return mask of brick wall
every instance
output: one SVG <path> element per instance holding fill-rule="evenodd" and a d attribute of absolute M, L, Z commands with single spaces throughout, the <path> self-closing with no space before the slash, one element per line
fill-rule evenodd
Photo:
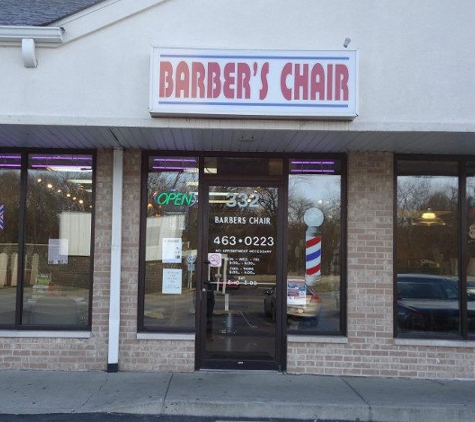
<path fill-rule="evenodd" d="M 138 371 L 192 371 L 194 367 L 194 342 L 181 340 L 137 340 L 138 267 L 139 261 L 140 222 L 140 192 L 141 170 L 141 153 L 137 150 L 130 150 L 124 152 L 124 187 L 123 191 L 122 254 L 121 321 L 120 335 L 119 370 Z"/>
<path fill-rule="evenodd" d="M 392 203 L 393 199 L 393 155 L 385 153 L 350 153 L 349 158 L 348 210 L 348 343 L 316 342 L 288 342 L 288 371 L 294 373 L 307 373 L 340 375 L 475 379 L 475 354 L 472 347 L 463 347 L 466 343 L 432 342 L 431 346 L 420 342 L 403 342 L 393 339 L 392 287 L 393 253 Z M 113 150 L 98 150 L 98 159 L 95 208 L 96 212 L 92 331 L 89 339 L 43 338 L 0 338 L 0 369 L 103 370 L 107 368 L 108 313 L 109 303 Z M 194 342 L 178 340 L 137 340 L 137 315 L 140 189 L 140 151 L 124 151 L 124 166 L 121 302 L 119 369 L 133 371 L 192 371 L 194 367 Z"/>
<path fill-rule="evenodd" d="M 111 227 L 113 150 L 99 150 L 97 156 L 97 171 L 95 217 L 95 237 L 94 274 L 91 335 L 89 339 L 73 338 L 6 337 L 0 339 L 0 369 L 71 370 L 107 370 L 108 352 L 109 297 L 110 275 Z M 122 242 L 121 312 L 119 368 L 123 370 L 143 371 L 147 370 L 190 371 L 194 369 L 194 342 L 166 340 L 161 341 L 137 340 L 137 309 L 140 199 L 140 176 L 141 156 L 140 151 L 124 151 L 123 227 Z"/>
<path fill-rule="evenodd" d="M 336 375 L 413 377 L 418 378 L 475 379 L 475 355 L 472 348 L 453 347 L 452 343 L 434 342 L 430 346 L 421 342 L 399 342 L 393 338 L 393 267 L 393 155 L 388 153 L 349 153 L 348 212 L 348 344 L 288 342 L 288 371 L 295 373 L 310 373 Z"/>

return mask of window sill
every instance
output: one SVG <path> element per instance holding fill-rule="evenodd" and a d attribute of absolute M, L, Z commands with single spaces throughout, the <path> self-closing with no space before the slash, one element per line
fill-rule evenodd
<path fill-rule="evenodd" d="M 191 341 L 195 341 L 195 334 L 185 333 L 137 333 L 137 340 L 172 340 Z"/>
<path fill-rule="evenodd" d="M 50 331 L 36 330 L 32 331 L 22 330 L 0 330 L 0 338 L 71 338 L 88 339 L 92 336 L 90 331 Z"/>
<path fill-rule="evenodd" d="M 348 344 L 348 338 L 341 336 L 325 336 L 311 335 L 313 336 L 307 335 L 294 335 L 290 334 L 287 339 L 288 343 L 294 342 L 295 343 L 320 343 L 343 344 Z"/>
<path fill-rule="evenodd" d="M 400 346 L 418 346 L 441 347 L 447 347 L 454 348 L 452 347 L 465 348 L 475 348 L 475 341 L 455 340 L 429 339 L 408 339 L 396 338 L 394 340 L 394 344 Z"/>

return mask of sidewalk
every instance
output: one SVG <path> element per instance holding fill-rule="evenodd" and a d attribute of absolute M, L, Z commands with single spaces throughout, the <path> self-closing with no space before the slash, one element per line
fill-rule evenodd
<path fill-rule="evenodd" d="M 97 372 L 9 371 L 0 371 L 0 414 L 99 413 L 119 413 L 161 415 L 181 415 L 258 418 L 294 418 L 311 420 L 368 421 L 387 422 L 475 422 L 475 381 L 447 381 L 294 375 L 276 373 L 224 372 L 167 373 Z"/>

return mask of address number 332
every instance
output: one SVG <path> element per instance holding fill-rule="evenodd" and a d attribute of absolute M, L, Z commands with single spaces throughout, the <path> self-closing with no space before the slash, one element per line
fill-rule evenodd
<path fill-rule="evenodd" d="M 227 199 L 226 206 L 231 208 L 236 207 L 244 208 L 246 207 L 250 208 L 259 207 L 259 194 L 253 194 L 249 195 L 245 193 L 227 193 Z"/>

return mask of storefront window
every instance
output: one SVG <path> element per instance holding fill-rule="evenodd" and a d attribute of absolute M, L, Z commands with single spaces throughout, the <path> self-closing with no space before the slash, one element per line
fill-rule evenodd
<path fill-rule="evenodd" d="M 209 194 L 209 204 L 202 204 L 203 215 L 198 216 L 199 159 L 194 157 L 164 156 L 144 156 L 147 171 L 143 181 L 142 249 L 140 270 L 138 331 L 173 332 L 195 332 L 197 322 L 196 313 L 197 257 L 207 253 L 218 257 L 220 263 L 204 262 L 208 274 L 204 286 L 214 292 L 214 301 L 207 319 L 216 319 L 213 351 L 217 348 L 218 339 L 228 339 L 227 347 L 231 347 L 230 337 L 250 329 L 253 336 L 260 336 L 258 329 L 274 336 L 277 318 L 285 311 L 288 332 L 298 334 L 319 334 L 340 335 L 345 333 L 344 256 L 344 217 L 342 207 L 344 200 L 344 160 L 340 158 L 322 159 L 298 159 L 238 157 L 202 157 L 203 180 L 199 181 L 204 195 Z M 281 225 L 286 213 L 278 214 L 278 204 L 288 204 L 288 228 Z M 288 196 L 278 196 L 288 190 L 281 185 L 289 169 Z M 205 252 L 199 250 L 199 232 L 206 241 Z M 279 255 L 287 252 L 287 273 Z M 285 238 L 284 250 L 278 245 Z"/>
<path fill-rule="evenodd" d="M 465 282 L 460 279 L 459 265 L 461 253 L 459 246 L 461 225 L 459 219 L 459 202 L 461 193 L 459 189 L 458 162 L 452 161 L 426 161 L 398 160 L 397 165 L 397 193 L 396 238 L 397 242 L 396 273 L 396 316 L 397 332 L 399 336 L 444 338 L 459 337 L 463 329 L 460 317 L 465 303 L 460 307 Z"/>
<path fill-rule="evenodd" d="M 321 333 L 342 334 L 342 298 L 342 234 L 342 164 L 340 159 L 291 159 L 290 163 L 288 209 L 288 234 L 287 309 L 287 317 L 288 331 L 305 334 L 314 334 Z"/>
<path fill-rule="evenodd" d="M 474 337 L 475 335 L 475 162 L 467 162 L 466 172 L 467 174 L 466 212 L 467 226 L 467 230 L 465 238 L 467 242 L 467 258 L 466 262 L 467 292 L 467 327 L 469 336 Z"/>
<path fill-rule="evenodd" d="M 178 331 L 195 331 L 196 263 L 198 244 L 198 159 L 190 157 L 164 157 L 150 156 L 148 160 L 148 170 L 146 192 L 147 198 L 145 242 L 144 291 L 141 297 L 143 301 L 143 312 L 139 320 L 139 326 L 143 329 Z"/>
<path fill-rule="evenodd" d="M 6 325 L 11 327 L 15 322 L 15 315 L 17 291 L 18 274 L 18 257 L 19 221 L 21 154 L 4 154 L 0 156 L 0 326 Z"/>
<path fill-rule="evenodd" d="M 93 155 L 71 154 L 18 154 L 13 171 L 6 167 L 0 168 L 0 176 L 4 179 L 0 186 L 3 228 L 0 227 L 1 244 L 0 273 L 3 278 L 2 301 L 0 305 L 1 324 L 46 329 L 78 329 L 90 326 L 90 299 L 92 276 L 91 244 L 93 201 Z M 20 183 L 20 171 L 22 167 L 25 178 Z M 4 158 L 4 165 L 13 164 L 10 159 Z M 12 299 L 21 294 L 21 301 Z"/>

